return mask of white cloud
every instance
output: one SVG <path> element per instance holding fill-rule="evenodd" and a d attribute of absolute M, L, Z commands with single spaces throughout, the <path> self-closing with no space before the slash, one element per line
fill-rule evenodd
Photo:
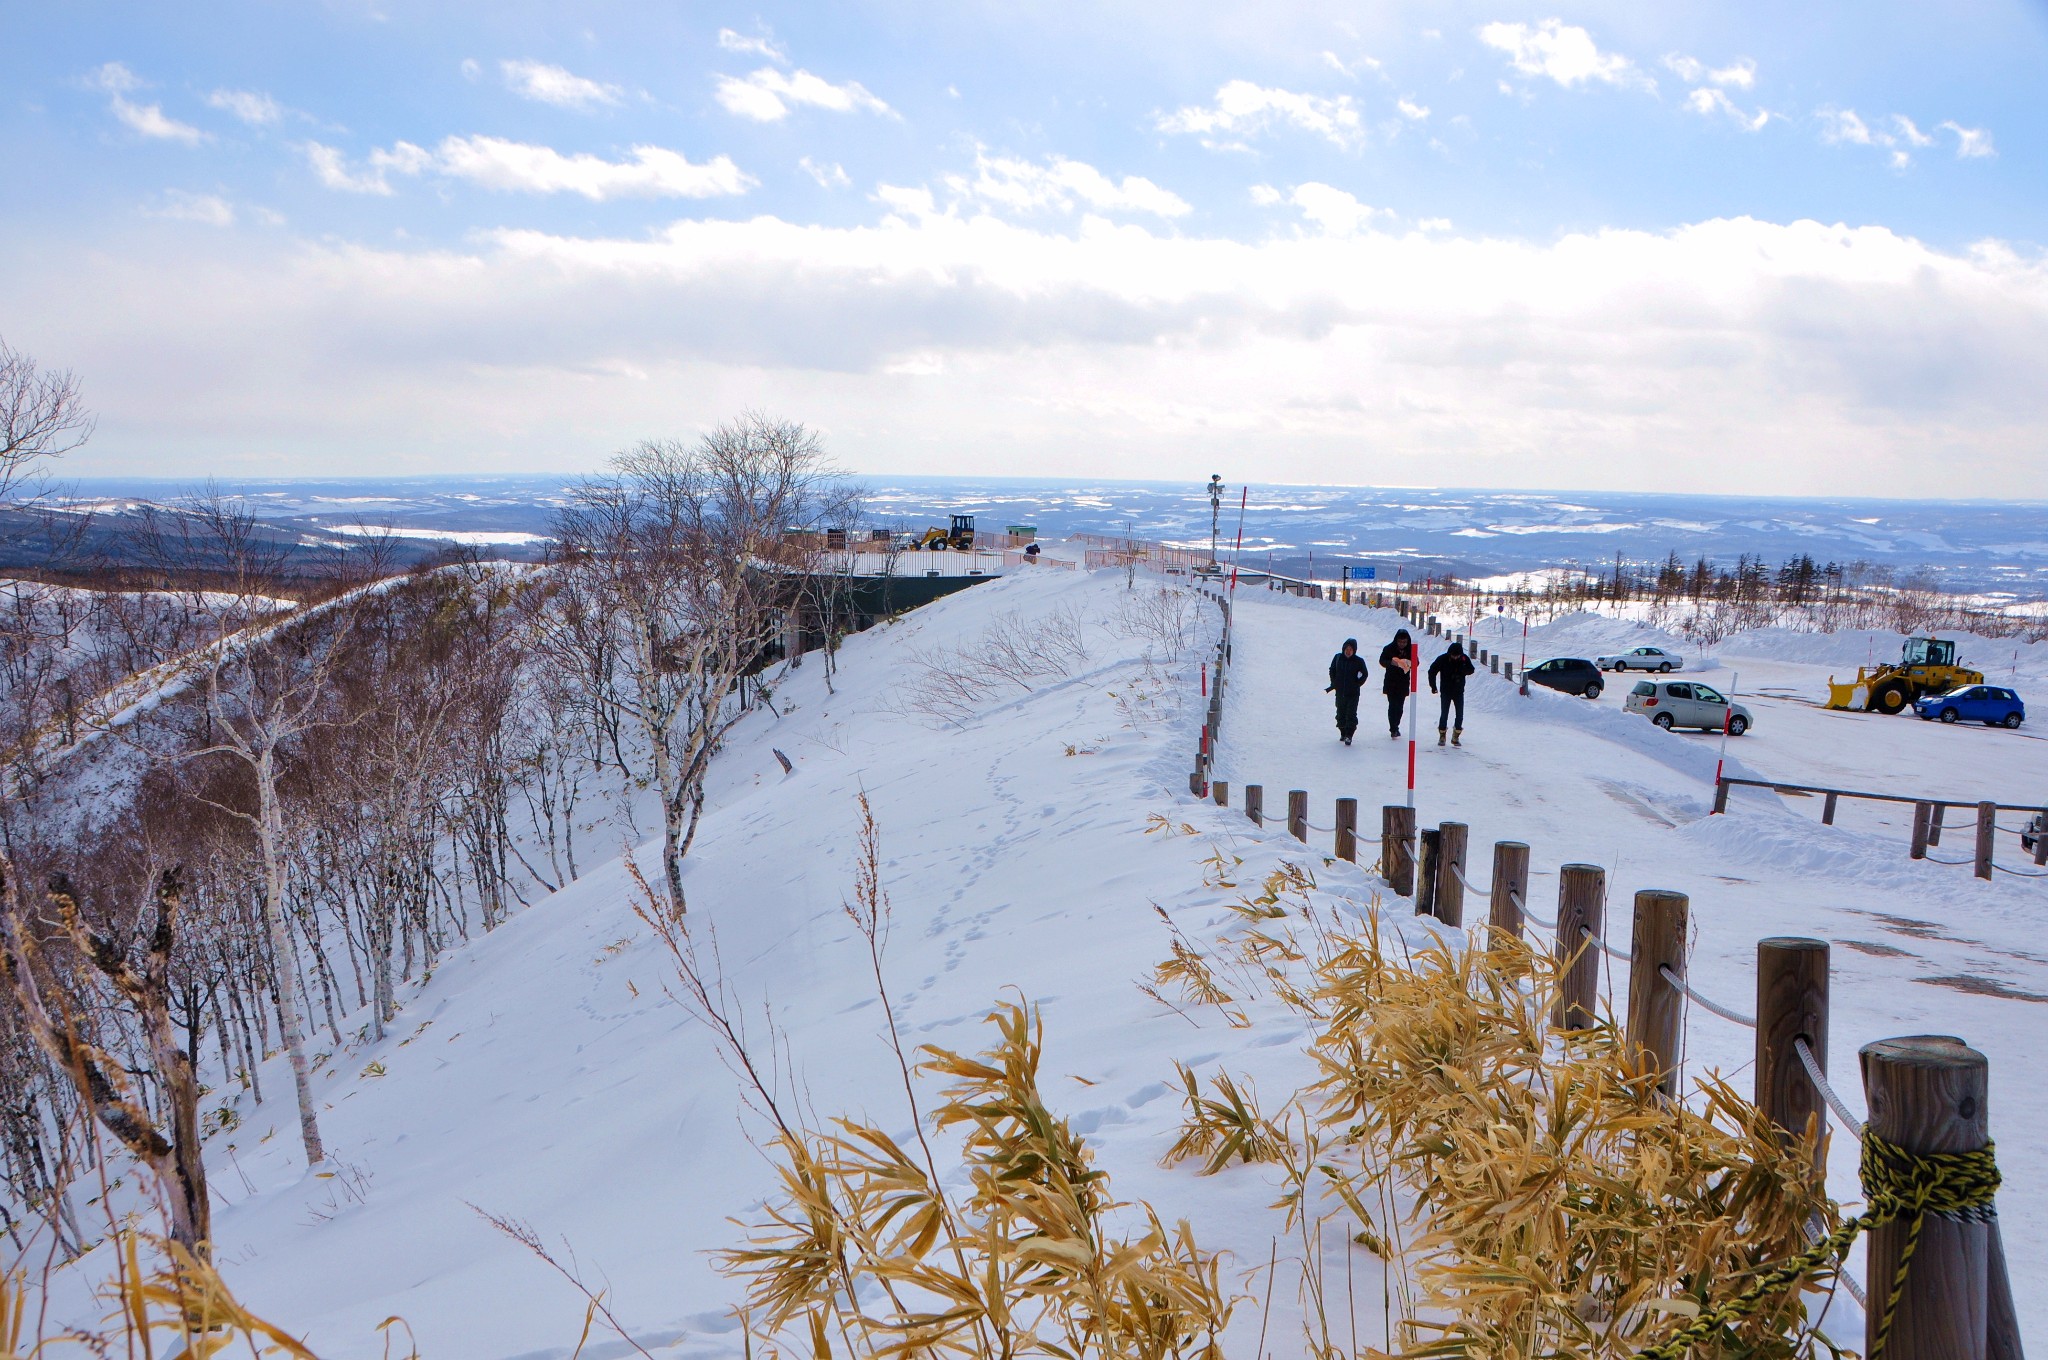
<path fill-rule="evenodd" d="M 617 105 L 623 93 L 619 86 L 602 83 L 576 75 L 561 67 L 532 60 L 506 60 L 500 62 L 500 70 L 507 87 L 523 98 L 564 108 L 586 110 L 595 105 Z"/>
<path fill-rule="evenodd" d="M 803 69 L 790 74 L 764 66 L 743 79 L 726 76 L 719 77 L 714 97 L 731 114 L 762 122 L 781 121 L 793 106 L 811 106 L 837 112 L 863 111 L 894 116 L 888 105 L 853 80 L 837 86 Z"/>
<path fill-rule="evenodd" d="M 910 187 L 882 184 L 877 187 L 874 197 L 890 211 L 892 220 L 920 221 L 938 216 L 934 195 L 929 189 L 922 187 Z"/>
<path fill-rule="evenodd" d="M 1422 106 L 1408 98 L 1402 97 L 1396 101 L 1397 109 L 1403 117 L 1415 121 L 1426 120 L 1430 115 L 1430 109 L 1426 106 Z"/>
<path fill-rule="evenodd" d="M 1479 29 L 1480 41 L 1506 54 L 1513 68 L 1523 75 L 1546 77 L 1567 88 L 1595 81 L 1625 87 L 1654 88 L 1654 82 L 1623 55 L 1600 51 L 1587 30 L 1552 17 L 1535 24 L 1494 22 Z"/>
<path fill-rule="evenodd" d="M 314 471 L 345 453 L 361 473 L 417 469 L 426 429 L 441 466 L 588 467 L 636 438 L 676 429 L 677 411 L 773 407 L 827 431 L 847 466 L 957 473 L 961 447 L 989 449 L 989 473 L 1102 476 L 1105 431 L 1113 432 L 1118 476 L 1170 476 L 1194 457 L 1228 451 L 1251 481 L 1443 481 L 1447 466 L 1466 484 L 1828 494 L 1851 459 L 1870 495 L 1997 495 L 2038 483 L 2040 429 L 2048 425 L 2048 260 L 1993 244 L 1946 252 L 1884 229 L 1720 219 L 1662 232 L 1607 230 L 1536 242 L 1425 232 L 1288 236 L 1251 243 L 1118 226 L 1082 231 L 931 212 L 917 191 L 899 191 L 892 216 L 858 227 L 687 218 L 651 235 L 585 236 L 509 230 L 444 249 L 170 233 L 111 259 L 90 240 L 0 259 L 0 309 L 90 373 L 125 442 L 182 473 L 262 453 L 276 472 Z M 911 416 L 902 409 L 902 369 L 945 367 Z M 432 345 L 392 345 L 391 336 L 432 336 Z"/>
<path fill-rule="evenodd" d="M 433 152 L 402 140 L 388 150 L 374 149 L 360 166 L 351 166 L 341 150 L 310 142 L 303 149 L 320 183 L 336 191 L 387 196 L 393 193 L 392 175 L 418 176 L 430 171 L 496 191 L 544 194 L 574 193 L 598 202 L 625 197 L 696 198 L 743 194 L 757 182 L 722 154 L 701 165 L 676 152 L 655 146 L 633 146 L 629 160 L 611 161 L 585 153 L 566 155 L 551 148 L 486 136 L 446 137 Z"/>
<path fill-rule="evenodd" d="M 1668 54 L 1663 59 L 1663 64 L 1687 83 L 1694 85 L 1706 84 L 1750 90 L 1754 88 L 1756 76 L 1756 64 L 1752 58 L 1738 58 L 1726 67 L 1714 69 L 1694 58 L 1679 54 Z"/>
<path fill-rule="evenodd" d="M 1261 206 L 1271 206 L 1282 202 L 1284 197 L 1277 188 L 1269 184 L 1262 183 L 1251 186 L 1249 193 L 1250 200 L 1255 204 Z"/>
<path fill-rule="evenodd" d="M 1074 212 L 1078 206 L 1105 212 L 1139 212 L 1170 219 L 1190 213 L 1190 204 L 1146 178 L 1131 176 L 1115 181 L 1091 165 L 1054 155 L 1041 164 L 1013 157 L 991 156 L 977 148 L 975 177 L 947 176 L 946 185 L 959 198 L 1026 212 L 1041 211 Z"/>
<path fill-rule="evenodd" d="M 459 69 L 464 78 L 473 82 L 481 78 L 482 70 L 481 65 L 474 58 L 465 58 L 460 64 Z"/>
<path fill-rule="evenodd" d="M 572 193 L 597 201 L 628 197 L 697 198 L 742 194 L 756 182 L 724 155 L 705 163 L 693 163 L 680 153 L 654 146 L 633 146 L 630 160 L 612 162 L 590 154 L 565 155 L 550 148 L 484 136 L 446 138 L 438 147 L 434 167 L 442 174 L 494 190 L 543 194 Z"/>
<path fill-rule="evenodd" d="M 230 226 L 235 222 L 235 210 L 227 200 L 217 195 L 204 195 L 175 190 L 165 192 L 163 202 L 145 211 L 150 216 L 223 227 Z"/>
<path fill-rule="evenodd" d="M 1721 88 L 1701 86 L 1690 91 L 1686 100 L 1686 107 L 1707 117 L 1717 113 L 1724 114 L 1746 131 L 1755 132 L 1762 130 L 1773 116 L 1766 110 L 1760 108 L 1753 114 L 1742 111 Z"/>
<path fill-rule="evenodd" d="M 1903 115 L 1894 114 L 1891 119 L 1901 138 L 1908 144 L 1915 147 L 1926 147 L 1934 144 L 1934 139 L 1921 131 L 1911 119 Z"/>
<path fill-rule="evenodd" d="M 851 180 L 841 165 L 835 162 L 820 162 L 808 156 L 799 159 L 799 166 L 823 188 L 836 189 L 850 187 Z"/>
<path fill-rule="evenodd" d="M 1320 182 L 1307 182 L 1295 187 L 1288 200 L 1327 235 L 1340 237 L 1353 235 L 1369 224 L 1371 218 L 1387 212 L 1362 203 L 1350 193 Z"/>
<path fill-rule="evenodd" d="M 390 149 L 374 149 L 360 167 L 351 167 L 342 150 L 316 142 L 307 142 L 302 149 L 314 173 L 324 187 L 341 192 L 382 196 L 394 194 L 390 175 L 418 176 L 433 165 L 433 157 L 424 148 L 400 140 Z"/>
<path fill-rule="evenodd" d="M 1887 134 L 1873 131 L 1853 109 L 1822 108 L 1816 115 L 1822 122 L 1822 140 L 1830 144 L 1891 145 L 1891 140 Z"/>
<path fill-rule="evenodd" d="M 206 102 L 210 107 L 227 112 L 241 121 L 252 126 L 269 126 L 280 122 L 284 112 L 282 106 L 268 93 L 220 88 L 214 90 L 206 96 Z"/>
<path fill-rule="evenodd" d="M 174 141 L 187 145 L 195 145 L 211 139 L 204 131 L 165 115 L 159 103 L 136 103 L 125 96 L 144 87 L 145 83 L 122 62 L 112 61 L 94 69 L 86 79 L 86 86 L 108 94 L 110 110 L 117 120 L 139 135 L 149 139 Z"/>
<path fill-rule="evenodd" d="M 1277 125 L 1311 133 L 1347 149 L 1363 142 L 1363 123 L 1356 101 L 1349 95 L 1326 97 L 1264 87 L 1245 80 L 1232 80 L 1218 89 L 1213 106 L 1187 106 L 1155 120 L 1160 132 L 1198 135 L 1210 147 L 1233 148 Z"/>
<path fill-rule="evenodd" d="M 730 28 L 720 28 L 717 37 L 718 46 L 723 50 L 744 54 L 757 55 L 781 64 L 787 64 L 788 59 L 785 51 L 769 37 L 744 35 Z"/>
<path fill-rule="evenodd" d="M 1990 134 L 1987 130 L 1966 128 L 1953 121 L 1946 121 L 1939 125 L 1941 129 L 1954 133 L 1958 139 L 1957 156 L 1964 159 L 1996 156 L 1996 151 Z"/>
<path fill-rule="evenodd" d="M 1368 55 L 1358 57 L 1348 64 L 1333 51 L 1325 50 L 1320 54 L 1325 63 L 1347 79 L 1357 80 L 1362 72 L 1367 71 L 1378 72 L 1382 71 L 1382 62 Z"/>

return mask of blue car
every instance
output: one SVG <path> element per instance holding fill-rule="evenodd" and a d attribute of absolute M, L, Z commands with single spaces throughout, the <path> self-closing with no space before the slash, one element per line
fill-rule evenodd
<path fill-rule="evenodd" d="M 1959 687 L 1944 694 L 1924 696 L 1915 702 L 1915 709 L 1922 719 L 1953 723 L 1960 721 L 1981 721 L 1988 725 L 2017 729 L 2024 723 L 2025 713 L 2024 704 L 2013 690 L 1992 685 L 1979 684 Z"/>

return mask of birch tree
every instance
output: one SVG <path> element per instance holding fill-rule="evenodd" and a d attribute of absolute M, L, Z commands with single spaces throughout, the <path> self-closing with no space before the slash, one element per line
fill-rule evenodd
<path fill-rule="evenodd" d="M 624 679 L 617 700 L 638 740 L 625 758 L 642 766 L 634 773 L 658 793 L 663 811 L 663 877 L 675 911 L 686 909 L 682 867 L 705 811 L 704 783 L 711 759 L 742 710 L 736 692 L 743 678 L 759 669 L 816 561 L 826 524 L 844 524 L 855 493 L 837 479 L 816 436 L 801 425 L 751 413 L 694 441 L 648 441 L 616 458 L 610 475 L 586 483 L 560 525 L 564 569 L 579 597 L 600 612 Z"/>

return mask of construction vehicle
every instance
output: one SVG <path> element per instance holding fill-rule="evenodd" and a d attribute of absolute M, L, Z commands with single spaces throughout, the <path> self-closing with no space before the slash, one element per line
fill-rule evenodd
<path fill-rule="evenodd" d="M 1951 640 L 1912 638 L 1904 643 L 1900 663 L 1859 668 L 1854 681 L 1845 683 L 1830 678 L 1827 709 L 1858 709 L 1889 714 L 1904 712 L 1922 695 L 1944 693 L 1956 687 L 1983 683 L 1983 674 L 1955 664 L 1956 644 Z"/>
<path fill-rule="evenodd" d="M 975 545 L 975 516 L 955 514 L 950 517 L 950 527 L 945 529 L 935 526 L 927 529 L 914 545 L 918 550 L 942 550 L 950 548 L 959 551 L 971 551 Z"/>

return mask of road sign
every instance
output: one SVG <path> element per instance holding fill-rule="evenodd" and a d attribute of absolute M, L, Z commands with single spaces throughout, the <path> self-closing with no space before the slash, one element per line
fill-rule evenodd
<path fill-rule="evenodd" d="M 1377 580 L 1377 566 L 1346 566 L 1342 567 L 1342 579 L 1349 580 Z"/>

